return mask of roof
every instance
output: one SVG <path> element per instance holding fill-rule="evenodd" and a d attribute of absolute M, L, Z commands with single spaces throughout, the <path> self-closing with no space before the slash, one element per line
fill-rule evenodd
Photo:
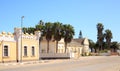
<path fill-rule="evenodd" d="M 68 42 L 68 46 L 73 47 L 79 47 L 83 45 L 84 39 L 85 38 L 80 38 L 82 39 L 72 39 L 72 40 L 69 44 Z"/>

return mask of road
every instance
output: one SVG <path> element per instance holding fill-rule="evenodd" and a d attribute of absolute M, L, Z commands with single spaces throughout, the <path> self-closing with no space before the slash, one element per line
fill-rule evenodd
<path fill-rule="evenodd" d="M 92 56 L 90 57 L 82 57 L 79 59 L 75 59 L 59 60 L 48 60 L 44 63 L 29 64 L 13 65 L 6 65 L 8 66 L 2 65 L 0 67 L 0 71 L 120 71 L 120 56 L 98 56 L 94 57 L 96 56 Z"/>

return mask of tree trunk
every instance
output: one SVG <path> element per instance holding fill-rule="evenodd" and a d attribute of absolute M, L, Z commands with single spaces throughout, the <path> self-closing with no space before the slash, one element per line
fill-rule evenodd
<path fill-rule="evenodd" d="M 95 47 L 95 53 L 97 53 L 97 49 Z"/>
<path fill-rule="evenodd" d="M 58 53 L 58 41 L 56 41 L 56 53 Z"/>
<path fill-rule="evenodd" d="M 47 53 L 49 53 L 49 40 L 47 40 Z"/>
<path fill-rule="evenodd" d="M 103 50 L 102 45 L 101 46 L 101 50 Z"/>
<path fill-rule="evenodd" d="M 99 47 L 99 51 L 103 50 L 102 49 L 102 43 Z"/>
<path fill-rule="evenodd" d="M 65 52 L 66 54 L 67 45 L 66 41 L 65 44 Z"/>
<path fill-rule="evenodd" d="M 93 52 L 93 48 L 89 48 L 91 49 L 91 52 Z"/>

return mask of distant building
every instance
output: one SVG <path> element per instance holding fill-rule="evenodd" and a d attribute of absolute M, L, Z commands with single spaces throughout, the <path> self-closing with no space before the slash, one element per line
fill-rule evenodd
<path fill-rule="evenodd" d="M 58 43 L 58 51 L 56 54 L 56 42 L 52 40 L 49 42 L 49 46 L 50 44 L 49 49 L 49 53 L 47 53 L 47 43 L 45 38 L 43 38 L 42 42 L 41 40 L 41 44 L 40 47 L 41 45 L 41 50 L 40 57 L 43 58 L 78 58 L 83 55 L 87 55 L 86 56 L 88 55 L 90 51 L 89 50 L 89 42 L 87 38 L 83 38 L 73 39 L 72 40 L 69 44 L 68 42 L 67 48 L 67 52 L 65 54 L 65 44 L 64 39 L 61 39 Z"/>
<path fill-rule="evenodd" d="M 74 39 L 70 42 L 72 43 L 69 43 L 67 47 L 68 47 L 68 52 L 70 53 L 70 57 L 72 58 L 76 57 L 74 58 L 78 57 L 77 58 L 81 56 L 82 55 L 86 55 L 87 56 L 88 55 L 90 51 L 89 50 L 89 42 L 87 38 L 77 38 L 79 39 Z"/>

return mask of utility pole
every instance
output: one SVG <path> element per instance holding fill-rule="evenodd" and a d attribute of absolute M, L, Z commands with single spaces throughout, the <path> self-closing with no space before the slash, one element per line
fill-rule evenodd
<path fill-rule="evenodd" d="M 23 22 L 24 16 L 22 16 L 21 19 L 21 58 L 20 62 L 22 62 L 22 32 Z"/>

